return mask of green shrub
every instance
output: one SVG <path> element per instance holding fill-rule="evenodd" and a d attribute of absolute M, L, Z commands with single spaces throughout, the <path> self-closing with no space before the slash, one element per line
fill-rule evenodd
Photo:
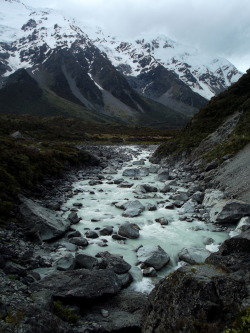
<path fill-rule="evenodd" d="M 250 332 L 250 307 L 248 307 L 241 313 L 231 325 L 232 327 L 225 330 L 224 331 L 223 333 L 243 333 Z"/>
<path fill-rule="evenodd" d="M 77 315 L 70 309 L 66 307 L 59 301 L 55 301 L 53 304 L 53 313 L 64 321 L 74 324 L 77 323 L 78 319 L 79 319 Z"/>

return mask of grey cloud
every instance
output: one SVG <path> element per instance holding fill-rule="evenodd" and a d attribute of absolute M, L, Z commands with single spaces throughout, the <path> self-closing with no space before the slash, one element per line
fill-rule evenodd
<path fill-rule="evenodd" d="M 125 37 L 134 37 L 140 33 L 152 31 L 165 34 L 172 38 L 184 43 L 194 45 L 207 52 L 216 55 L 220 55 L 234 60 L 235 65 L 237 61 L 239 69 L 243 70 L 250 66 L 250 21 L 249 17 L 250 9 L 250 0 L 136 0 L 43 0 L 43 6 L 51 7 L 65 11 L 72 16 L 86 23 L 91 22 L 103 26 L 113 34 Z M 40 0 L 23 0 L 34 6 L 41 6 Z"/>

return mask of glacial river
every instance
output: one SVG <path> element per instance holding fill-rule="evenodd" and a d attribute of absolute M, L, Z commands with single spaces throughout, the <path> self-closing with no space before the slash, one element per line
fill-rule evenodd
<path fill-rule="evenodd" d="M 148 159 L 153 150 L 149 147 L 131 146 L 128 147 L 124 146 L 123 150 L 132 152 L 133 157 L 131 161 L 122 163 L 120 168 L 117 169 L 115 174 L 103 174 L 102 184 L 93 185 L 89 185 L 89 179 L 85 179 L 74 182 L 73 189 L 76 194 L 65 202 L 63 208 L 65 210 L 64 217 L 67 217 L 74 203 L 81 203 L 83 206 L 78 208 L 77 213 L 81 220 L 78 224 L 74 225 L 74 229 L 80 231 L 84 235 L 87 230 L 93 230 L 97 232 L 105 226 L 112 226 L 115 233 L 123 222 L 127 222 L 136 223 L 140 228 L 140 235 L 138 239 L 128 239 L 124 241 L 113 240 L 112 236 L 101 236 L 95 239 L 88 239 L 90 245 L 82 250 L 83 253 L 95 256 L 98 252 L 107 251 L 113 254 L 120 254 L 132 266 L 131 273 L 135 281 L 130 288 L 143 292 L 150 291 L 155 283 L 154 279 L 142 276 L 142 272 L 137 264 L 137 258 L 135 250 L 141 245 L 160 245 L 167 253 L 170 257 L 170 263 L 164 268 L 157 272 L 159 277 L 163 277 L 169 272 L 174 271 L 180 264 L 178 257 L 179 251 L 183 248 L 195 247 L 208 249 L 210 251 L 217 251 L 218 245 L 228 237 L 228 233 L 224 232 L 217 232 L 213 224 L 202 221 L 193 214 L 183 213 L 181 208 L 165 209 L 166 202 L 171 202 L 170 196 L 179 191 L 188 189 L 188 183 L 184 182 L 180 179 L 177 179 L 177 184 L 171 187 L 171 191 L 164 194 L 159 191 L 155 193 L 146 193 L 147 198 L 138 197 L 139 193 L 135 193 L 135 189 L 138 184 L 148 184 L 161 189 L 165 183 L 156 180 L 156 173 L 150 173 L 148 176 L 137 179 L 130 178 L 122 175 L 123 171 L 128 168 L 149 168 L 151 164 Z M 137 217 L 122 217 L 123 210 L 117 208 L 114 204 L 126 200 L 138 200 L 146 207 L 148 203 L 157 205 L 156 211 L 145 210 Z M 122 178 L 126 181 L 134 185 L 129 188 L 120 187 L 114 180 Z M 154 220 L 161 217 L 165 217 L 169 221 L 169 225 L 163 226 Z M 133 164 L 144 158 L 144 165 L 140 166 Z M 205 246 L 207 238 L 212 238 L 212 243 Z M 107 247 L 99 247 L 104 242 L 106 241 Z M 189 222 L 184 219 L 185 215 L 189 218 Z"/>

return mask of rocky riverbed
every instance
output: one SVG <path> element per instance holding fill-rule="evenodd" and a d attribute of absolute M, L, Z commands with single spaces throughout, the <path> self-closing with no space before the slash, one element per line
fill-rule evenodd
<path fill-rule="evenodd" d="M 80 170 L 73 170 L 60 180 L 48 179 L 31 193 L 22 193 L 18 210 L 20 224 L 9 225 L 7 229 L 1 231 L 0 277 L 2 294 L 0 304 L 0 327 L 6 332 L 122 332 L 127 330 L 140 333 L 143 310 L 147 303 L 147 295 L 158 281 L 181 266 L 184 270 L 208 260 L 226 239 L 249 229 L 250 204 L 244 202 L 227 198 L 224 193 L 217 189 L 207 188 L 206 173 L 194 166 L 184 165 L 178 167 L 165 164 L 154 164 L 149 161 L 155 146 L 92 146 L 84 147 L 99 158 L 99 166 L 94 166 Z M 149 327 L 154 326 L 150 321 Z"/>

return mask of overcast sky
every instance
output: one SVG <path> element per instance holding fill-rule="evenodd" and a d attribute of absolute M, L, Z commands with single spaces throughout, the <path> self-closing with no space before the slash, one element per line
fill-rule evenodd
<path fill-rule="evenodd" d="M 202 51 L 229 59 L 238 69 L 244 72 L 250 67 L 250 0 L 41 0 L 24 0 L 24 2 L 34 7 L 49 7 L 64 11 L 69 15 L 87 23 L 90 22 L 104 27 L 113 34 L 124 37 L 132 37 L 144 32 L 153 32 L 166 34 L 169 37 L 185 44 L 196 46 Z"/>

